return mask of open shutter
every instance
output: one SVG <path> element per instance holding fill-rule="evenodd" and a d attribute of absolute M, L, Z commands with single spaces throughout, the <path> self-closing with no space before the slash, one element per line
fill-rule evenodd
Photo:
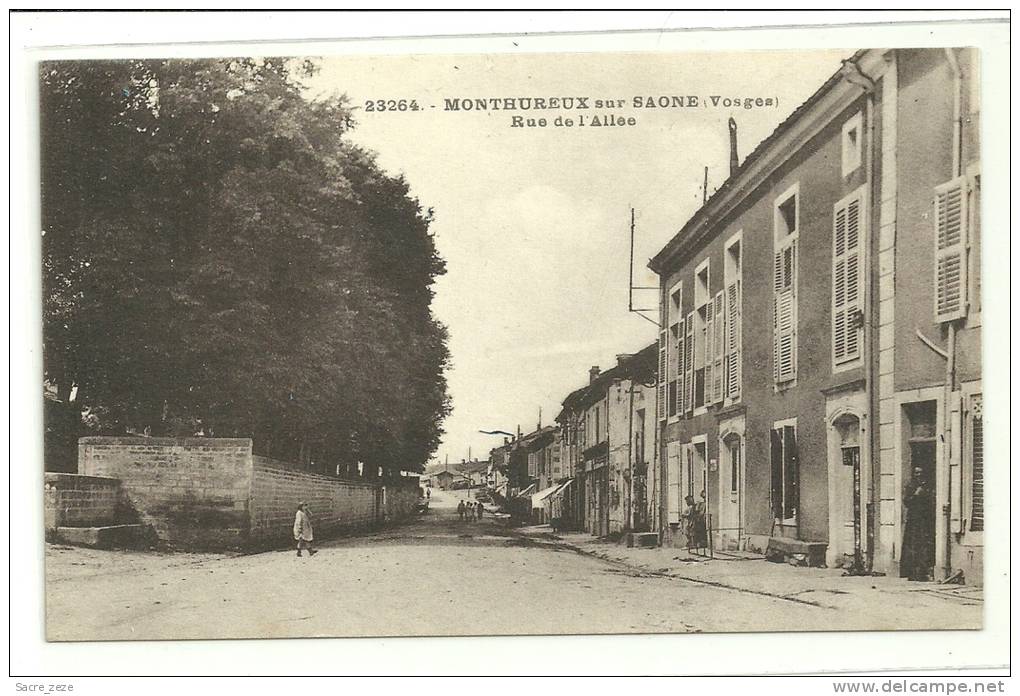
<path fill-rule="evenodd" d="M 832 340 L 834 364 L 838 365 L 860 358 L 860 330 L 855 321 L 861 302 L 861 225 L 863 220 L 861 199 L 859 195 L 851 199 L 838 203 L 834 210 L 833 253 L 833 329 Z"/>
<path fill-rule="evenodd" d="M 773 357 L 774 379 L 778 384 L 792 380 L 796 377 L 796 298 L 795 294 L 796 282 L 796 242 L 794 241 L 775 254 L 774 275 L 774 346 Z"/>
<path fill-rule="evenodd" d="M 726 323 L 727 314 L 725 308 L 724 294 L 721 290 L 715 295 L 713 312 L 715 319 L 713 344 L 714 352 L 712 356 L 713 363 L 712 402 L 720 402 L 723 398 L 723 389 L 725 378 L 723 368 L 725 349 Z"/>
<path fill-rule="evenodd" d="M 970 441 L 971 495 L 969 530 L 977 532 L 983 530 L 983 423 L 982 400 L 981 395 L 976 395 L 971 402 L 970 424 L 971 428 Z"/>
<path fill-rule="evenodd" d="M 770 429 L 770 464 L 771 468 L 770 487 L 770 505 L 774 519 L 783 519 L 783 451 L 782 432 L 777 429 Z"/>
<path fill-rule="evenodd" d="M 799 506 L 799 481 L 798 454 L 795 428 L 791 426 L 783 426 L 783 452 L 784 472 L 783 480 L 784 489 L 783 502 L 785 520 L 796 517 Z"/>
<path fill-rule="evenodd" d="M 685 387 L 684 361 L 686 337 L 685 334 L 685 323 L 682 318 L 678 325 L 676 350 L 674 358 L 675 364 L 677 384 L 676 395 L 676 411 L 677 415 L 682 415 L 685 410 Z"/>
<path fill-rule="evenodd" d="M 737 400 L 740 396 L 740 313 L 739 280 L 728 285 L 726 299 L 727 307 L 726 374 L 726 394 L 730 399 Z"/>
<path fill-rule="evenodd" d="M 666 473 L 667 479 L 665 487 L 667 494 L 667 507 L 668 523 L 679 523 L 682 506 L 682 496 L 680 496 L 680 453 L 679 442 L 667 442 L 667 462 Z"/>
<path fill-rule="evenodd" d="M 693 412 L 694 396 L 694 354 L 695 348 L 694 325 L 694 312 L 687 314 L 685 323 L 686 325 L 684 365 L 685 406 L 688 413 Z"/>
<path fill-rule="evenodd" d="M 667 372 L 667 331 L 662 331 L 659 335 L 658 351 L 659 349 L 658 364 L 657 405 L 657 416 L 658 420 L 664 420 L 666 411 L 666 391 L 668 379 Z"/>
<path fill-rule="evenodd" d="M 705 353 L 703 357 L 704 375 L 704 392 L 703 403 L 707 405 L 713 401 L 714 358 L 715 356 L 715 323 L 714 304 L 710 297 L 706 304 L 705 343 Z"/>
<path fill-rule="evenodd" d="M 934 206 L 935 245 L 935 315 L 938 322 L 950 321 L 964 317 L 967 309 L 967 266 L 966 259 L 968 223 L 966 177 L 960 177 L 936 187 Z"/>

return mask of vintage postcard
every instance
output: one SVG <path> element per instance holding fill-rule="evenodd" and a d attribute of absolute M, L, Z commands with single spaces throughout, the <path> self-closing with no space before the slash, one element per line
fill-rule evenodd
<path fill-rule="evenodd" d="M 240 46 L 231 54 L 47 58 L 38 61 L 44 430 L 45 628 L 48 641 L 981 629 L 986 621 L 984 531 L 1003 531 L 1006 511 L 986 507 L 982 262 L 983 55 L 968 45 L 686 50 L 335 52 L 312 45 L 303 54 Z"/>

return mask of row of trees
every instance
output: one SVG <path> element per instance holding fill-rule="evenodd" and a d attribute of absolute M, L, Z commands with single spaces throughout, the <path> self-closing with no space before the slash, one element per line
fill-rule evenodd
<path fill-rule="evenodd" d="M 45 380 L 56 393 L 47 422 L 47 457 L 57 458 L 85 428 L 96 432 L 253 437 L 257 450 L 274 457 L 317 461 L 326 468 L 362 461 L 371 466 L 419 469 L 437 446 L 449 405 L 444 374 L 448 361 L 446 329 L 431 315 L 432 283 L 445 270 L 428 229 L 433 215 L 410 196 L 406 181 L 383 173 L 372 156 L 345 137 L 354 124 L 342 97 L 309 100 L 303 84 L 317 68 L 309 61 L 235 59 L 47 63 L 41 73 L 41 135 Z"/>

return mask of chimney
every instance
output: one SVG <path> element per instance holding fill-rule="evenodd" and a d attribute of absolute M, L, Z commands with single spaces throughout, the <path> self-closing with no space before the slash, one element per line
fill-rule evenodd
<path fill-rule="evenodd" d="M 589 373 L 590 379 L 590 384 L 594 382 L 598 377 L 600 373 L 600 369 L 598 365 L 590 367 Z"/>
<path fill-rule="evenodd" d="M 728 120 L 728 124 L 730 143 L 730 177 L 735 173 L 739 166 L 739 161 L 737 147 L 737 125 L 735 119 L 731 116 Z"/>

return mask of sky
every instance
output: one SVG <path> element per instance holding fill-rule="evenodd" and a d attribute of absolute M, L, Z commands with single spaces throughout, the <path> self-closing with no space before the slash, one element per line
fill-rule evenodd
<path fill-rule="evenodd" d="M 435 284 L 434 314 L 449 328 L 452 364 L 447 376 L 453 409 L 435 459 L 454 463 L 470 455 L 484 459 L 502 440 L 479 430 L 529 431 L 552 422 L 567 394 L 587 383 L 589 367 L 611 368 L 620 354 L 634 353 L 657 339 L 655 325 L 628 311 L 629 211 L 635 209 L 634 284 L 655 287 L 658 279 L 645 265 L 680 228 L 702 203 L 704 168 L 708 166 L 709 194 L 725 181 L 729 165 L 728 117 L 737 120 L 740 161 L 853 53 L 852 49 L 810 52 L 485 54 L 469 55 L 333 56 L 320 59 L 321 71 L 309 84 L 312 93 L 346 93 L 357 120 L 351 140 L 377 153 L 379 164 L 391 174 L 403 174 L 423 206 L 436 211 L 432 230 L 448 271 Z M 445 99 L 583 97 L 613 103 L 613 108 L 578 110 L 448 111 Z M 698 107 L 634 109 L 633 98 L 696 95 Z M 366 100 L 416 100 L 419 111 L 366 111 Z M 576 126 L 580 114 L 590 123 L 593 115 L 636 119 L 635 126 Z M 546 127 L 512 127 L 512 116 L 547 119 Z M 656 292 L 637 291 L 634 306 L 657 308 Z M 744 108 L 746 98 L 773 99 L 773 106 Z M 553 125 L 557 116 L 576 120 L 573 127 Z M 725 106 L 725 99 L 738 99 L 739 106 Z"/>

